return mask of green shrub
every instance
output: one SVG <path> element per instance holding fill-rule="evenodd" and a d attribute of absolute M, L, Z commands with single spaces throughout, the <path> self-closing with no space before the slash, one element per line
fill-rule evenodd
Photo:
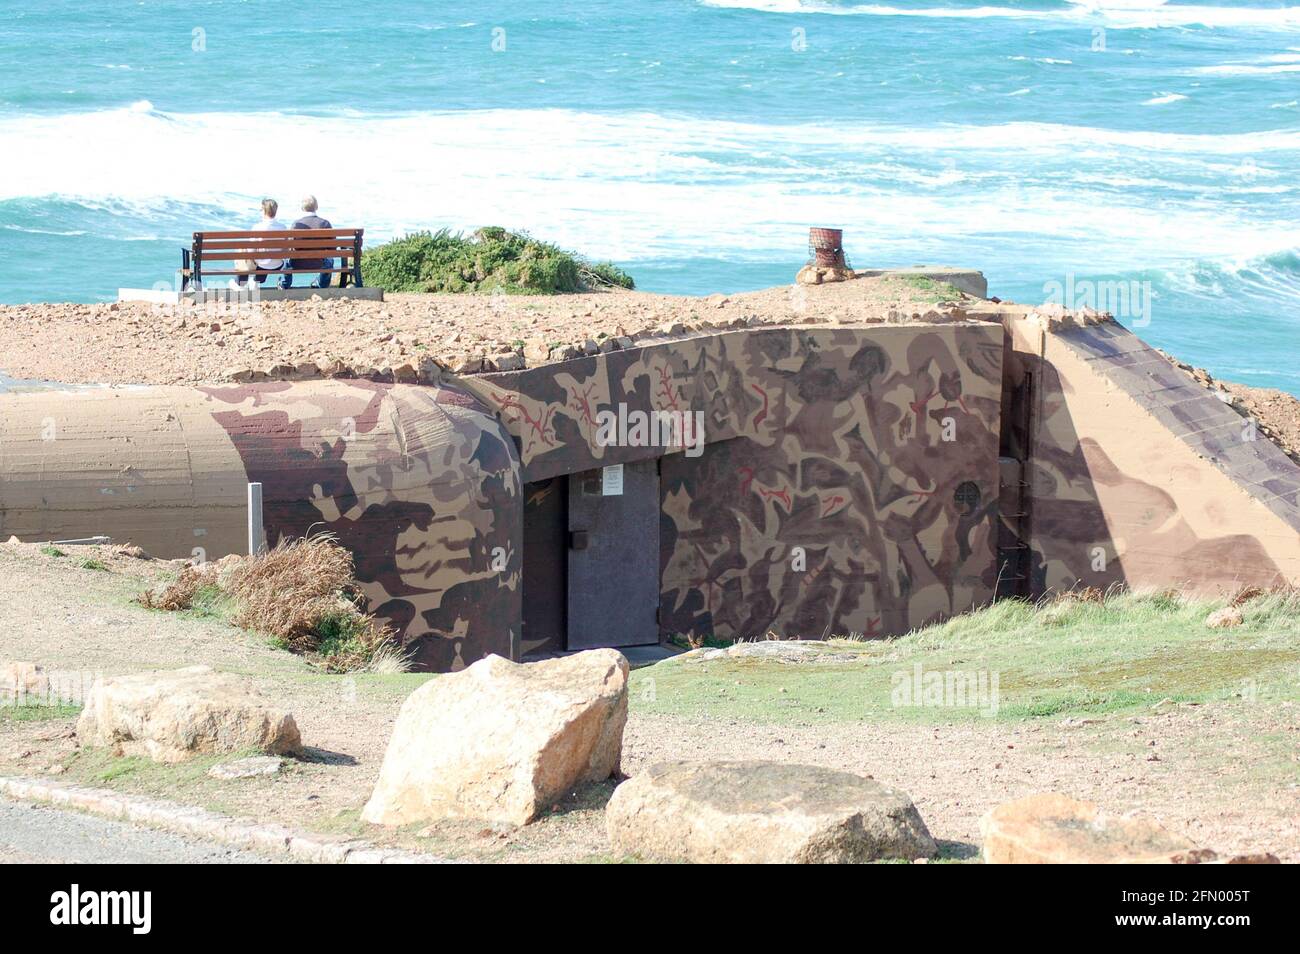
<path fill-rule="evenodd" d="M 368 282 L 394 292 L 491 292 L 552 294 L 583 291 L 598 287 L 634 288 L 633 278 L 610 262 L 592 264 L 550 243 L 539 241 L 524 233 L 512 233 L 500 227 L 485 227 L 468 237 L 447 230 L 415 232 L 363 252 L 362 268 Z"/>
<path fill-rule="evenodd" d="M 589 286 L 598 285 L 621 287 L 627 289 L 635 288 L 633 278 L 626 272 L 611 262 L 601 262 L 589 265 L 584 273 L 584 279 Z"/>

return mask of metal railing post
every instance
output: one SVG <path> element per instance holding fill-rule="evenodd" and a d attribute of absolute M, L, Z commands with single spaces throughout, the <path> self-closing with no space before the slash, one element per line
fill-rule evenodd
<path fill-rule="evenodd" d="M 262 484 L 258 482 L 249 482 L 247 494 L 248 506 L 248 551 L 250 555 L 256 555 L 264 551 L 266 547 L 263 520 L 263 505 Z"/>

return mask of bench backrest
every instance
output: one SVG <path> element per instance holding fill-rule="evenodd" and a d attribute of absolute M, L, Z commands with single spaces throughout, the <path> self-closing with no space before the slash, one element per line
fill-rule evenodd
<path fill-rule="evenodd" d="M 270 231 L 218 231 L 193 233 L 192 253 L 197 263 L 231 262 L 236 260 L 277 258 L 310 260 L 331 259 L 355 260 L 361 253 L 363 229 L 287 229 Z"/>

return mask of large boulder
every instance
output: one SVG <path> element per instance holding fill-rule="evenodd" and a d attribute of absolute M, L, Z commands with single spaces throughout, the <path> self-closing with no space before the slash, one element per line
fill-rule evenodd
<path fill-rule="evenodd" d="M 375 824 L 394 825 L 449 818 L 472 818 L 517 825 L 529 823 L 578 784 L 606 779 L 618 772 L 627 713 L 628 662 L 618 651 L 602 649 L 521 665 L 496 656 L 487 656 L 461 671 L 434 678 L 410 695 L 402 705 L 374 791 L 361 816 Z"/>
<path fill-rule="evenodd" d="M 295 753 L 302 749 L 300 734 L 292 715 L 272 707 L 243 679 L 201 665 L 172 671 L 154 671 L 101 679 L 92 687 L 77 725 L 77 737 L 83 745 L 110 747 L 119 754 L 142 755 L 161 762 L 178 762 L 198 754 L 225 753 L 254 749 L 278 755 Z"/>
<path fill-rule="evenodd" d="M 1187 839 L 1169 832 L 1149 817 L 1137 815 L 1113 815 L 1103 812 L 1097 805 L 1057 793 L 1040 793 L 999 805 L 984 816 L 980 823 L 983 840 L 983 856 L 986 863 L 1192 863 L 1214 859 L 1214 853 L 1197 847 Z"/>
<path fill-rule="evenodd" d="M 608 835 L 616 851 L 655 859 L 707 863 L 854 863 L 886 858 L 912 859 L 936 855 L 936 845 L 908 795 L 862 776 L 820 767 L 761 761 L 707 762 L 668 762 L 655 764 L 617 788 L 605 811 Z"/>

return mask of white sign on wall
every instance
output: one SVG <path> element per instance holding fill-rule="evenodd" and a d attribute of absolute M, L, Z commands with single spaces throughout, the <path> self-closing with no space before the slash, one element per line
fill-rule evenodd
<path fill-rule="evenodd" d="M 619 496 L 623 494 L 624 464 L 616 464 L 603 467 L 602 473 L 602 496 Z"/>

